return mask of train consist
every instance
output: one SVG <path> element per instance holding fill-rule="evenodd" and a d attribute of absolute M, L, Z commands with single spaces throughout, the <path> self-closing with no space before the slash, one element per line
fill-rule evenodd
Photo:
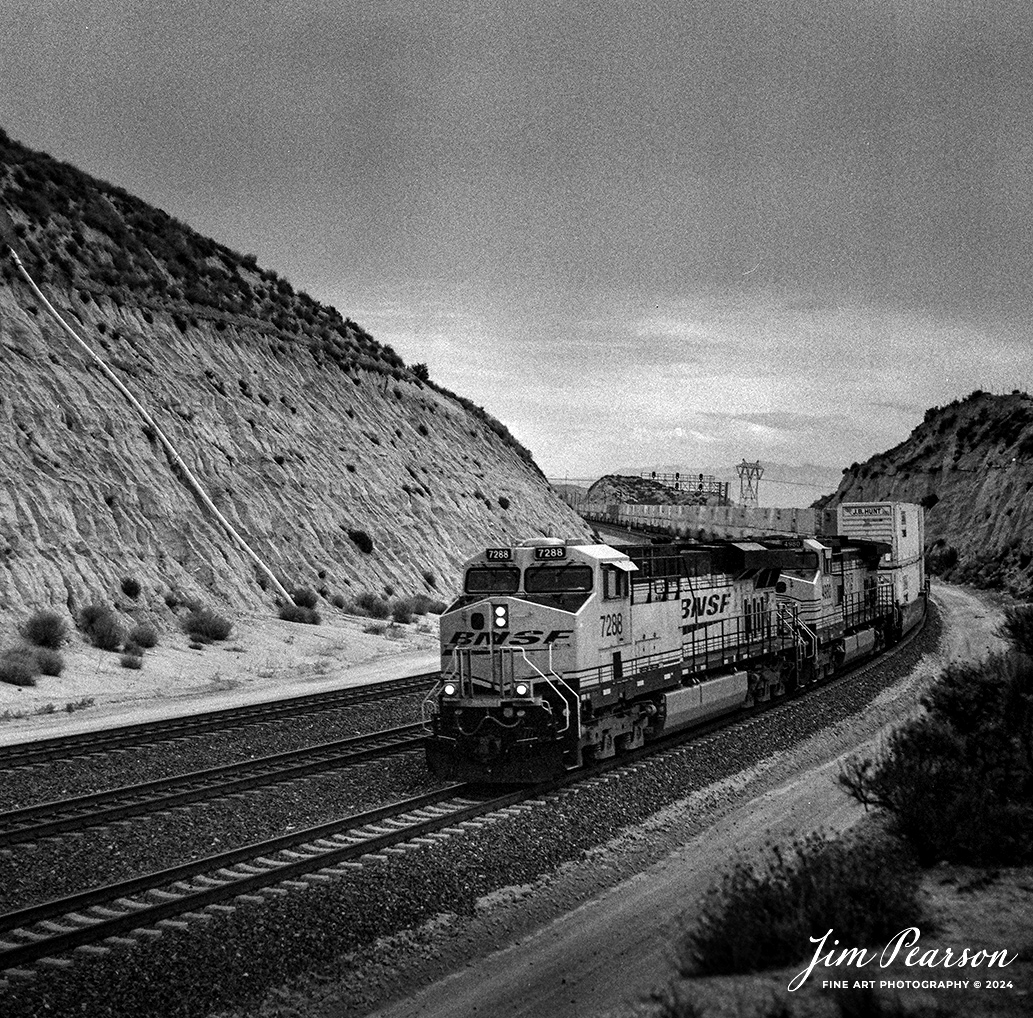
<path fill-rule="evenodd" d="M 655 736 L 807 687 L 898 640 L 924 613 L 923 509 L 910 503 L 841 504 L 835 536 L 695 544 L 678 543 L 621 548 L 537 538 L 514 547 L 487 548 L 465 564 L 463 592 L 441 617 L 442 676 L 427 699 L 427 760 L 432 772 L 448 779 L 517 783 L 547 780 L 590 761 L 639 747 Z"/>

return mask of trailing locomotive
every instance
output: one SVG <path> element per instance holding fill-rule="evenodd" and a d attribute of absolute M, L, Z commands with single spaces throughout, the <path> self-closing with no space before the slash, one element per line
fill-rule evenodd
<path fill-rule="evenodd" d="M 833 537 L 626 547 L 536 539 L 511 547 L 487 548 L 465 564 L 463 592 L 441 617 L 442 678 L 428 697 L 427 761 L 433 773 L 450 779 L 510 782 L 543 781 L 588 762 L 641 746 L 650 738 L 813 685 L 846 665 L 892 644 L 919 619 L 924 608 L 924 568 L 921 556 L 922 508 L 891 502 L 840 506 L 838 535 Z"/>

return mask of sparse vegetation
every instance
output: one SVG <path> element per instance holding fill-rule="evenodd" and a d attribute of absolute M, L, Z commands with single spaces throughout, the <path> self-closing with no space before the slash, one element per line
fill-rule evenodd
<path fill-rule="evenodd" d="M 38 665 L 35 653 L 29 648 L 12 648 L 0 655 L 0 682 L 16 686 L 27 687 L 35 686 L 38 672 Z"/>
<path fill-rule="evenodd" d="M 232 629 L 232 622 L 208 608 L 196 607 L 190 613 L 182 622 L 183 631 L 196 643 L 201 644 L 224 640 L 229 636 Z"/>
<path fill-rule="evenodd" d="M 153 625 L 142 623 L 135 626 L 129 631 L 128 638 L 132 642 L 142 648 L 149 649 L 155 647 L 158 642 L 158 634 L 156 629 Z"/>
<path fill-rule="evenodd" d="M 794 963 L 816 930 L 834 929 L 842 942 L 859 945 L 883 942 L 902 928 L 914 924 L 920 913 L 917 871 L 902 860 L 900 847 L 888 840 L 854 841 L 828 840 L 817 834 L 793 842 L 789 849 L 770 844 L 766 859 L 758 869 L 740 860 L 724 876 L 719 886 L 705 898 L 694 925 L 686 930 L 678 947 L 677 965 L 680 975 L 726 974 L 756 971 Z"/>
<path fill-rule="evenodd" d="M 872 756 L 851 758 L 839 777 L 842 784 L 860 803 L 882 809 L 891 817 L 894 830 L 910 844 L 923 865 L 943 860 L 972 864 L 1012 865 L 1033 861 L 1033 656 L 1033 605 L 1009 610 L 1004 628 L 1015 649 L 980 663 L 950 665 L 921 700 L 927 712 L 897 728 L 881 751 Z"/>
<path fill-rule="evenodd" d="M 143 666 L 143 660 L 142 656 L 130 653 L 123 653 L 120 657 L 120 663 L 123 668 L 140 670 Z"/>
<path fill-rule="evenodd" d="M 387 618 L 391 612 L 390 604 L 383 598 L 378 595 L 368 592 L 363 592 L 356 597 L 353 607 L 353 613 L 366 615 L 372 618 L 381 619 Z"/>
<path fill-rule="evenodd" d="M 90 642 L 99 649 L 113 651 L 118 650 L 123 644 L 126 638 L 126 631 L 115 611 L 108 606 L 98 603 L 92 603 L 83 608 L 78 619 L 79 627 Z"/>
<path fill-rule="evenodd" d="M 40 674 L 48 676 L 59 676 L 63 670 L 64 662 L 62 654 L 57 650 L 47 647 L 37 647 L 35 653 L 37 667 Z"/>
<path fill-rule="evenodd" d="M 282 620 L 298 623 L 317 625 L 321 624 L 321 615 L 312 608 L 295 603 L 294 604 L 286 603 L 279 608 L 279 616 Z"/>
<path fill-rule="evenodd" d="M 292 597 L 295 605 L 307 609 L 315 609 L 318 602 L 318 597 L 317 592 L 309 588 L 296 588 L 292 593 Z"/>
<path fill-rule="evenodd" d="M 374 543 L 371 537 L 363 530 L 355 530 L 349 529 L 347 532 L 348 536 L 364 554 L 369 554 L 373 551 Z"/>
<path fill-rule="evenodd" d="M 27 621 L 21 629 L 21 634 L 26 641 L 36 646 L 56 650 L 61 647 L 68 635 L 68 628 L 66 622 L 58 613 L 48 610 L 42 610 L 34 613 Z"/>
<path fill-rule="evenodd" d="M 65 703 L 64 710 L 68 713 L 72 713 L 76 711 L 83 710 L 93 706 L 95 702 L 94 698 L 86 697 L 77 701 Z"/>

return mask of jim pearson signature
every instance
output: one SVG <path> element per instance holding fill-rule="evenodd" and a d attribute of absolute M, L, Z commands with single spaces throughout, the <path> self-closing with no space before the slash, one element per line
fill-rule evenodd
<path fill-rule="evenodd" d="M 794 991 L 802 987 L 817 966 L 823 965 L 827 968 L 835 968 L 841 965 L 863 967 L 877 960 L 881 968 L 887 968 L 904 951 L 903 962 L 906 966 L 955 968 L 968 967 L 1004 968 L 1015 960 L 1018 954 L 1008 955 L 1007 950 L 990 951 L 982 950 L 974 951 L 966 947 L 957 952 L 950 947 L 939 949 L 922 949 L 918 945 L 921 933 L 919 927 L 909 927 L 896 934 L 880 952 L 854 947 L 835 950 L 841 941 L 834 939 L 830 950 L 825 948 L 834 931 L 830 929 L 820 938 L 810 937 L 810 942 L 818 945 L 809 964 L 788 983 L 788 991 Z"/>

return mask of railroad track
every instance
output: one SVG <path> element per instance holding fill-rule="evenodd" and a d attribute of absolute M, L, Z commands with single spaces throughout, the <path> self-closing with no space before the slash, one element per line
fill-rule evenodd
<path fill-rule="evenodd" d="M 136 931 L 144 936 L 179 917 L 203 921 L 205 909 L 282 884 L 300 886 L 300 879 L 315 883 L 329 880 L 360 860 L 420 839 L 429 840 L 447 827 L 452 834 L 482 815 L 515 807 L 526 792 L 478 794 L 472 786 L 453 785 L 439 791 L 263 842 L 0 916 L 0 970 L 17 973 L 41 959 L 56 957 L 85 946 L 105 950 L 104 941 Z"/>
<path fill-rule="evenodd" d="M 63 800 L 47 802 L 0 813 L 0 848 L 65 833 L 71 833 L 203 800 L 211 801 L 228 795 L 277 784 L 418 748 L 424 741 L 423 724 L 416 723 L 260 758 Z"/>
<path fill-rule="evenodd" d="M 0 747 L 0 770 L 89 755 L 110 753 L 119 750 L 192 737 L 196 735 L 313 714 L 361 703 L 428 690 L 439 677 L 439 672 L 426 672 L 389 681 L 219 710 L 197 715 L 164 719 Z"/>
<path fill-rule="evenodd" d="M 767 702 L 730 718 L 717 719 L 622 756 L 594 764 L 552 782 L 498 794 L 469 785 L 453 785 L 416 798 L 114 884 L 88 890 L 0 916 L 0 970 L 6 978 L 31 977 L 28 967 L 47 958 L 52 961 L 77 949 L 102 954 L 134 937 L 158 936 L 162 929 L 185 929 L 189 922 L 210 921 L 214 912 L 232 907 L 232 900 L 264 900 L 261 895 L 288 893 L 331 880 L 368 862 L 425 845 L 503 817 L 527 810 L 571 787 L 639 768 L 646 759 L 685 752 L 690 743 L 712 739 L 725 730 L 750 730 L 763 714 L 785 712 L 811 699 L 811 693 L 886 663 L 886 655 L 791 697 Z M 905 648 L 925 624 L 911 632 L 896 650 Z"/>

